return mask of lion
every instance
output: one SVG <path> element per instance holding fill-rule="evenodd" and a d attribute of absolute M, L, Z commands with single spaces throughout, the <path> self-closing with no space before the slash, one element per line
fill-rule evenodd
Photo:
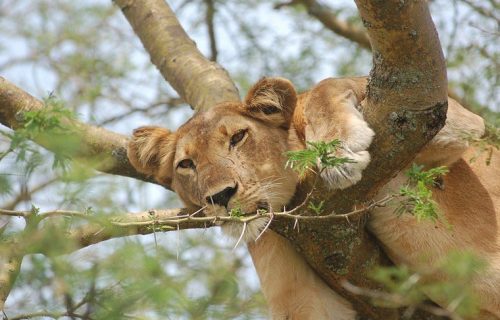
<path fill-rule="evenodd" d="M 358 182 L 371 159 L 368 148 L 375 134 L 365 121 L 358 107 L 366 95 L 367 77 L 324 79 L 309 91 L 298 95 L 291 82 L 283 78 L 263 78 L 250 89 L 243 102 L 228 102 L 217 105 L 207 111 L 197 113 L 175 132 L 158 127 L 142 127 L 135 130 L 128 146 L 128 158 L 137 171 L 153 177 L 161 184 L 175 191 L 188 207 L 203 208 L 206 214 L 227 216 L 231 210 L 237 209 L 244 213 L 253 213 L 258 209 L 281 210 L 291 201 L 301 178 L 286 165 L 286 151 L 305 149 L 306 142 L 340 140 L 341 144 L 335 155 L 355 160 L 337 167 L 321 169 L 321 180 L 332 189 L 344 189 Z M 391 259 L 397 264 L 405 264 L 416 270 L 428 268 L 452 250 L 473 250 L 487 261 L 489 266 L 487 271 L 477 275 L 472 285 L 480 301 L 480 318 L 500 318 L 500 213 L 500 157 L 496 152 L 489 167 L 480 158 L 471 164 L 467 161 L 473 151 L 463 137 L 464 132 L 474 137 L 480 137 L 484 132 L 484 121 L 449 97 L 446 125 L 415 158 L 415 162 L 430 167 L 447 164 L 451 170 L 444 178 L 444 189 L 433 189 L 434 198 L 452 228 L 426 221 L 419 222 L 410 214 L 396 215 L 390 207 L 374 209 L 368 223 L 369 229 L 378 239 Z M 252 221 L 245 231 L 245 238 L 273 319 L 353 319 L 357 316 L 350 303 L 328 287 L 294 249 L 288 240 L 267 229 L 256 242 L 267 222 L 263 219 Z M 376 198 L 380 198 L 403 184 L 406 178 L 401 172 L 381 190 Z M 221 226 L 225 232 L 240 236 L 242 224 L 226 223 Z"/>

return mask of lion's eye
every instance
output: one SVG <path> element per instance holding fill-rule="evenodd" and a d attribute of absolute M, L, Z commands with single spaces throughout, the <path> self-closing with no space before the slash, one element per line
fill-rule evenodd
<path fill-rule="evenodd" d="M 247 129 L 244 129 L 240 130 L 233 135 L 230 140 L 230 145 L 233 146 L 234 146 L 244 138 L 247 132 Z"/>
<path fill-rule="evenodd" d="M 194 169 L 196 167 L 191 159 L 185 159 L 183 160 L 182 160 L 178 163 L 177 168 L 190 168 Z"/>

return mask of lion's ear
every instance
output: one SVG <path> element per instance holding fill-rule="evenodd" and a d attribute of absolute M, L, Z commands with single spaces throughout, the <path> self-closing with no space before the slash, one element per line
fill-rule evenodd
<path fill-rule="evenodd" d="M 173 169 L 173 161 L 175 152 L 176 140 L 176 135 L 168 130 L 163 128 L 150 126 L 145 126 L 134 130 L 133 135 L 128 144 L 127 151 L 128 158 L 133 166 L 137 171 L 153 177 L 162 185 L 169 187 L 172 181 Z"/>
<path fill-rule="evenodd" d="M 250 89 L 244 101 L 245 108 L 247 113 L 252 116 L 271 123 L 277 126 L 288 128 L 290 124 L 297 101 L 297 95 L 292 83 L 288 80 L 283 78 L 263 78 Z"/>

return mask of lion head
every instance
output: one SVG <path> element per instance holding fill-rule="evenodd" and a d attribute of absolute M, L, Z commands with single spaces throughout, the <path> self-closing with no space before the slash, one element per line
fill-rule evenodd
<path fill-rule="evenodd" d="M 298 140 L 294 130 L 290 130 L 293 114 L 297 101 L 297 96 L 294 87 L 288 80 L 280 78 L 264 78 L 252 87 L 243 102 L 232 102 L 220 104 L 206 111 L 198 112 L 175 132 L 158 127 L 142 127 L 135 130 L 128 146 L 128 156 L 132 164 L 138 171 L 153 177 L 161 184 L 175 191 L 187 206 L 202 207 L 207 215 L 228 215 L 231 210 L 236 209 L 245 214 L 253 213 L 259 209 L 282 209 L 291 199 L 295 192 L 298 177 L 291 169 L 287 168 L 285 152 L 295 148 Z M 233 233 L 240 229 L 233 224 L 226 224 L 226 231 Z M 258 221 L 249 230 L 250 237 L 259 228 Z"/>

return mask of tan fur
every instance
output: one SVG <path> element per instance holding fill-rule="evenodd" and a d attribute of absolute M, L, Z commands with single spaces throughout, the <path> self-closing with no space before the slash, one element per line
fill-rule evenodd
<path fill-rule="evenodd" d="M 263 293 L 270 307 L 272 319 L 306 320 L 327 319 L 347 320 L 355 318 L 355 313 L 349 303 L 333 291 L 312 271 L 305 261 L 294 249 L 287 240 L 273 232 L 267 232 L 256 242 L 250 242 L 248 246 L 256 269 L 260 279 Z"/>
<path fill-rule="evenodd" d="M 356 183 L 370 160 L 367 150 L 374 134 L 363 119 L 357 108 L 365 93 L 366 78 L 326 79 L 309 91 L 297 96 L 292 84 L 288 80 L 280 78 L 264 78 L 251 88 L 243 103 L 226 103 L 194 116 L 175 133 L 151 126 L 136 130 L 129 145 L 128 154 L 132 164 L 140 171 L 153 176 L 159 181 L 175 190 L 188 206 L 204 207 L 208 215 L 227 215 L 231 209 L 239 209 L 249 214 L 262 207 L 277 211 L 287 204 L 293 195 L 298 181 L 296 174 L 285 166 L 285 151 L 305 148 L 306 141 L 328 141 L 340 138 L 343 147 L 336 153 L 355 159 L 356 163 L 346 164 L 339 168 L 325 170 L 322 175 L 324 182 L 332 188 L 344 188 Z M 487 168 L 479 158 L 471 166 L 466 162 L 468 153 L 460 160 L 469 145 L 463 140 L 464 132 L 478 137 L 483 133 L 484 125 L 482 119 L 464 109 L 450 98 L 447 125 L 415 159 L 428 167 L 453 164 L 451 171 L 445 178 L 445 190 L 434 190 L 435 198 L 448 220 L 453 226 L 453 230 L 427 222 L 417 223 L 410 214 L 397 218 L 390 208 L 376 210 L 368 224 L 395 262 L 409 264 L 413 269 L 427 268 L 454 249 L 470 249 L 481 254 L 490 264 L 488 271 L 478 275 L 473 284 L 480 297 L 482 313 L 500 317 L 500 242 L 499 224 L 500 188 L 499 155 L 494 154 L 494 163 Z M 287 241 L 269 230 L 256 242 L 249 242 L 249 249 L 274 319 L 354 319 L 355 315 L 349 303 L 328 288 Z M 245 234 L 245 241 L 252 241 L 267 222 L 261 220 L 249 225 Z M 399 186 L 405 178 L 400 174 L 386 186 L 380 196 Z M 238 238 L 242 230 L 240 224 L 225 225 L 223 229 Z"/>

